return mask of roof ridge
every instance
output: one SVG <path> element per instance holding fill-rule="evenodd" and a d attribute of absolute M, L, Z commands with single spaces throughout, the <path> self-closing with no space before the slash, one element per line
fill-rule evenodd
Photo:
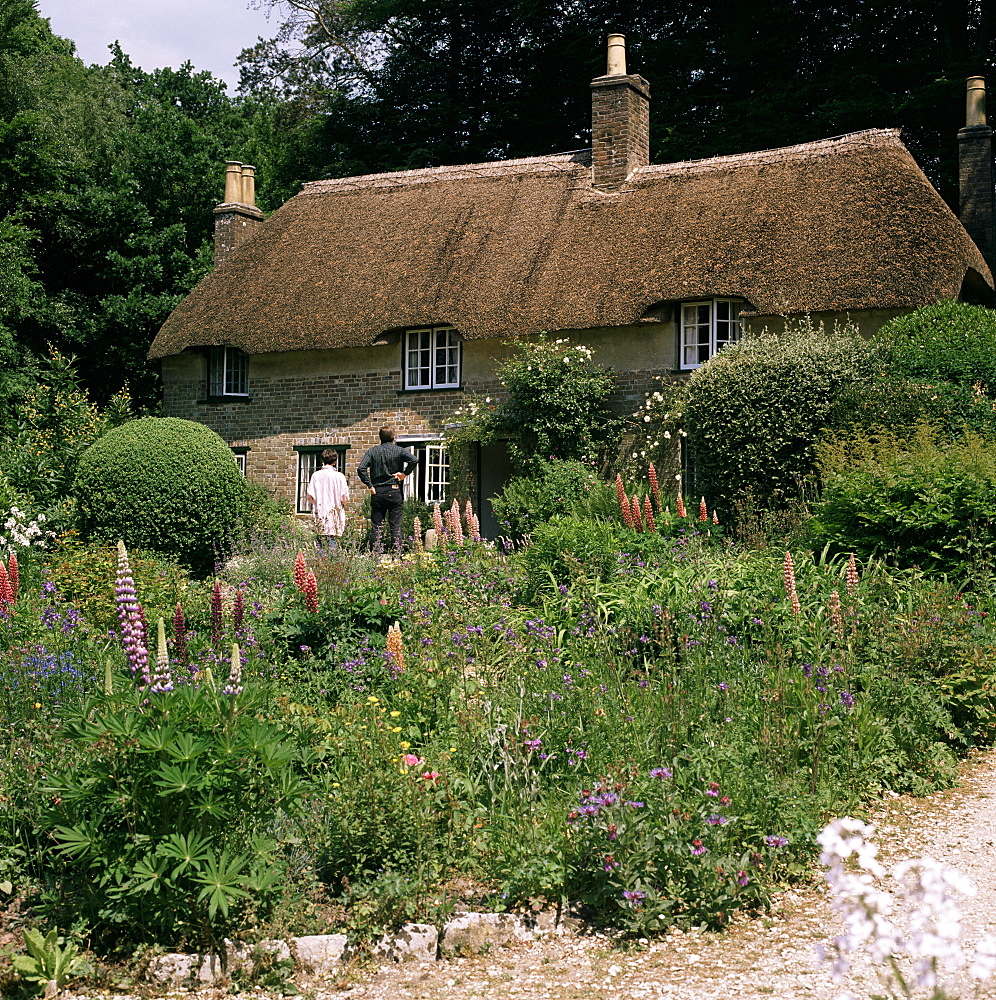
<path fill-rule="evenodd" d="M 393 171 L 305 182 L 301 194 L 314 194 L 337 190 L 350 190 L 354 188 L 391 187 L 437 180 L 451 180 L 467 177 L 501 176 L 509 172 L 523 173 L 532 172 L 559 172 L 577 165 L 587 165 L 589 149 L 569 152 L 522 158 L 488 161 L 477 163 L 418 168 L 401 171 Z"/>
<path fill-rule="evenodd" d="M 651 164 L 636 168 L 631 177 L 649 174 L 703 170 L 750 162 L 775 162 L 802 154 L 818 154 L 844 148 L 857 148 L 900 143 L 900 128 L 883 129 L 867 129 L 803 143 L 769 149 L 661 164 Z"/>

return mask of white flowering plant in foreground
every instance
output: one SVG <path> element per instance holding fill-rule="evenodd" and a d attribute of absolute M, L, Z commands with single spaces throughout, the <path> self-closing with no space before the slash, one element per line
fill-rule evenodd
<path fill-rule="evenodd" d="M 969 975 L 979 981 L 989 980 L 996 971 L 996 938 L 986 934 L 973 948 L 962 941 L 960 898 L 975 895 L 975 887 L 961 871 L 927 857 L 900 862 L 887 873 L 877 857 L 878 847 L 870 840 L 875 828 L 852 818 L 841 818 L 826 826 L 817 838 L 822 850 L 819 861 L 827 867 L 826 878 L 830 888 L 832 907 L 844 924 L 845 932 L 819 948 L 821 960 L 831 963 L 831 973 L 838 983 L 848 974 L 854 956 L 863 952 L 874 965 L 891 996 L 913 996 L 909 975 L 902 970 L 908 964 L 914 983 L 936 1000 L 950 996 L 943 985 L 941 976 L 967 967 Z"/>

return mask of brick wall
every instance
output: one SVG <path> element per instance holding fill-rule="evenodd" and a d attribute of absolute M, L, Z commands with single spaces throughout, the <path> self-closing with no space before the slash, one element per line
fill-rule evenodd
<path fill-rule="evenodd" d="M 649 84 L 640 75 L 632 74 L 627 76 L 599 77 L 592 81 L 592 166 L 594 187 L 605 190 L 619 187 L 633 169 L 649 164 Z"/>
<path fill-rule="evenodd" d="M 984 124 L 962 128 L 958 133 L 959 153 L 960 218 L 966 230 L 981 251 L 991 269 L 996 269 L 996 249 L 994 231 L 994 184 L 992 138 L 992 129 Z"/>

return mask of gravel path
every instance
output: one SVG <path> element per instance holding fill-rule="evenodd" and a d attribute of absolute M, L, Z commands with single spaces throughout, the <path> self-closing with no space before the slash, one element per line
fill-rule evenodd
<path fill-rule="evenodd" d="M 566 934 L 480 956 L 418 966 L 398 965 L 350 969 L 337 981 L 302 985 L 305 994 L 315 1000 L 348 997 L 352 1000 L 578 1000 L 595 997 L 616 1000 L 750 1000 L 756 998 L 835 1000 L 845 992 L 864 998 L 883 992 L 873 969 L 857 966 L 848 982 L 837 986 L 815 959 L 816 944 L 839 932 L 821 885 L 780 893 L 770 914 L 754 918 L 739 917 L 723 934 L 674 932 L 648 946 L 619 949 L 606 936 Z M 972 756 L 964 765 L 961 786 L 925 799 L 893 796 L 873 811 L 881 857 L 886 864 L 927 855 L 960 868 L 975 883 L 979 894 L 963 906 L 965 938 L 974 942 L 984 931 L 996 932 L 996 750 Z M 979 987 L 967 977 L 954 983 L 953 998 L 996 997 L 996 980 Z M 233 993 L 206 989 L 195 996 L 204 1000 L 218 1000 Z M 242 1000 L 270 1000 L 266 990 L 243 993 Z"/>
<path fill-rule="evenodd" d="M 647 947 L 618 951 L 606 937 L 568 935 L 473 959 L 460 959 L 417 968 L 384 967 L 348 987 L 348 996 L 360 1000 L 474 1000 L 577 1000 L 588 997 L 610 997 L 614 1000 L 747 1000 L 751 998 L 834 1000 L 846 991 L 863 998 L 883 991 L 873 969 L 857 966 L 848 982 L 837 986 L 815 960 L 815 946 L 839 931 L 821 886 L 780 893 L 769 916 L 740 919 L 723 934 L 672 933 Z M 979 894 L 963 906 L 965 938 L 972 942 L 986 931 L 996 931 L 996 750 L 966 761 L 960 787 L 925 799 L 894 796 L 874 811 L 882 859 L 888 866 L 904 858 L 928 855 L 962 869 L 976 885 Z M 956 997 L 996 997 L 996 981 L 979 988 L 967 978 L 956 983 Z"/>

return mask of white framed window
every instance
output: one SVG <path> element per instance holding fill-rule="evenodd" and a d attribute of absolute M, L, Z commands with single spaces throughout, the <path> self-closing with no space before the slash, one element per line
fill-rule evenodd
<path fill-rule="evenodd" d="M 208 396 L 213 397 L 245 397 L 249 395 L 248 355 L 236 348 L 228 346 L 210 347 L 208 359 Z"/>
<path fill-rule="evenodd" d="M 410 329 L 404 332 L 404 389 L 459 388 L 461 375 L 461 338 L 455 327 L 442 326 Z"/>
<path fill-rule="evenodd" d="M 310 514 L 313 510 L 311 503 L 307 500 L 307 491 L 312 475 L 323 466 L 322 452 L 329 448 L 334 448 L 337 452 L 337 461 L 335 466 L 339 472 L 345 473 L 345 457 L 349 445 L 336 445 L 323 444 L 315 445 L 294 446 L 297 453 L 297 481 L 295 508 L 297 514 Z"/>
<path fill-rule="evenodd" d="M 712 299 L 700 301 L 681 303 L 680 353 L 680 367 L 685 370 L 698 367 L 727 345 L 739 340 L 742 329 L 742 322 L 739 315 L 742 308 L 742 301 L 734 299 Z"/>
<path fill-rule="evenodd" d="M 396 443 L 401 447 L 410 451 L 418 457 L 419 463 L 412 475 L 406 478 L 404 486 L 405 499 L 417 498 L 427 503 L 441 503 L 447 498 L 450 482 L 449 476 L 450 470 L 449 459 L 445 444 L 441 439 L 406 438 L 399 436 Z"/>
<path fill-rule="evenodd" d="M 232 447 L 233 454 L 238 468 L 244 478 L 247 474 L 247 456 L 249 447 Z"/>

